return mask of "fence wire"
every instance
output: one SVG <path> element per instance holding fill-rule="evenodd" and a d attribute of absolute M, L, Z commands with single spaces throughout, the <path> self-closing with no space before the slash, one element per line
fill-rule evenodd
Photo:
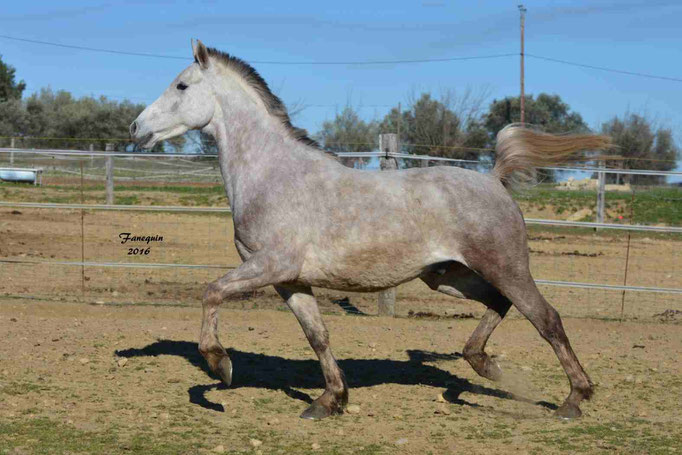
<path fill-rule="evenodd" d="M 201 295 L 203 283 L 213 280 L 218 270 L 227 270 L 240 263 L 235 251 L 226 252 L 231 236 L 230 209 L 225 196 L 216 157 L 179 154 L 86 152 L 65 150 L 38 150 L 0 149 L 0 168 L 43 168 L 46 185 L 35 188 L 13 184 L 0 184 L 0 208 L 7 209 L 0 218 L 0 233 L 8 242 L 0 242 L 0 265 L 4 270 L 3 293 L 7 295 L 34 293 L 45 295 L 71 295 L 79 282 L 89 299 L 126 298 L 134 302 L 197 299 Z M 534 216 L 528 217 L 531 264 L 538 283 L 562 300 L 587 292 L 580 304 L 589 312 L 589 300 L 597 301 L 596 314 L 612 316 L 605 304 L 616 291 L 641 296 L 628 302 L 628 308 L 643 301 L 652 308 L 677 307 L 682 290 L 679 243 L 682 226 L 633 223 L 619 199 L 612 208 L 625 214 L 621 222 L 598 223 L 585 219 L 573 221 Z M 122 232 L 146 230 L 162 232 L 167 239 L 162 247 L 153 244 L 150 256 L 127 256 L 126 245 L 121 245 L 117 236 Z M 400 154 L 388 154 L 401 162 L 422 161 L 430 165 L 451 165 L 481 169 L 487 166 L 480 161 Z M 547 169 L 571 172 L 600 172 L 638 175 L 681 176 L 682 172 L 609 169 L 587 167 L 553 168 Z M 359 154 L 340 153 L 340 160 L 351 166 L 366 168 L 375 160 L 387 157 L 385 152 Z M 114 159 L 115 201 L 111 204 L 104 204 L 105 160 Z M 398 289 L 399 308 L 405 301 L 415 298 L 424 306 L 423 290 L 406 284 Z M 664 197 L 672 211 L 678 212 L 682 195 L 678 188 L 670 187 L 670 195 Z M 331 292 L 327 301 L 343 301 L 343 295 Z M 81 212 L 85 221 L 82 239 L 79 225 Z M 519 196 L 522 204 L 534 200 L 532 196 Z M 363 314 L 372 313 L 371 309 L 360 305 L 358 311 Z M 630 253 L 624 254 L 626 242 L 631 244 Z M 628 259 L 629 276 L 623 267 Z M 541 229 L 539 236 L 533 229 Z"/>

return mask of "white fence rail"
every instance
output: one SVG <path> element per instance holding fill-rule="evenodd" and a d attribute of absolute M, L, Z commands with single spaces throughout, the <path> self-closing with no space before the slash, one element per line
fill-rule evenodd
<path fill-rule="evenodd" d="M 38 265 L 72 266 L 83 267 L 101 267 L 105 268 L 109 267 L 122 268 L 175 268 L 216 269 L 227 270 L 236 268 L 236 265 L 190 264 L 162 263 L 135 263 L 76 261 L 57 261 L 22 259 L 4 259 L 0 258 L 0 263 L 9 264 Z M 682 289 L 657 287 L 613 285 L 594 283 L 575 282 L 537 279 L 536 283 L 542 285 L 588 289 L 643 292 L 665 293 L 670 294 L 682 294 Z"/>
<path fill-rule="evenodd" d="M 71 210 L 102 210 L 125 211 L 162 212 L 210 213 L 231 213 L 230 208 L 222 207 L 154 206 L 146 205 L 82 204 L 40 203 L 0 201 L 0 207 L 15 208 Z M 14 155 L 28 154 L 66 158 L 72 157 L 77 160 L 96 157 L 141 158 L 154 158 L 165 159 L 169 158 L 216 159 L 215 155 L 201 155 L 181 153 L 138 153 L 83 151 L 48 149 L 37 150 L 12 148 L 0 148 L 0 153 L 10 153 Z M 234 268 L 233 265 L 186 264 L 154 263 L 132 263 L 81 261 L 58 261 L 0 258 L 0 263 L 11 264 L 44 264 L 58 266 L 145 268 L 199 268 L 222 269 Z M 682 234 L 682 227 L 666 226 L 633 225 L 527 218 L 525 224 L 613 230 L 652 232 Z M 567 281 L 545 280 L 535 280 L 539 284 L 553 286 L 624 291 L 682 294 L 682 289 L 663 287 L 616 285 Z M 471 160 L 463 160 L 423 155 L 412 155 L 401 153 L 367 152 L 369 153 L 337 153 L 340 158 L 392 158 L 441 162 L 450 162 L 454 164 L 473 164 L 484 166 L 489 163 Z M 673 176 L 682 176 L 682 171 L 658 171 L 623 169 L 608 169 L 596 167 L 545 167 L 541 169 L 564 171 L 572 171 L 640 175 Z M 188 170 L 190 174 L 196 174 L 196 170 Z M 184 162 L 191 163 L 190 159 Z"/>
<path fill-rule="evenodd" d="M 129 205 L 85 204 L 39 203 L 0 201 L 0 207 L 17 208 L 42 208 L 51 209 L 94 210 L 133 211 L 158 212 L 180 212 L 231 213 L 231 208 L 211 207 L 163 206 Z M 619 224 L 611 223 L 603 223 L 525 218 L 526 225 L 543 225 L 621 230 L 626 231 L 642 231 L 666 233 L 682 233 L 682 227 Z"/>
<path fill-rule="evenodd" d="M 417 155 L 401 153 L 365 152 L 340 152 L 335 155 L 344 158 L 361 158 L 388 157 L 413 160 L 423 160 L 430 161 L 451 162 L 456 164 L 463 163 L 475 164 L 481 166 L 491 166 L 492 163 L 484 161 L 456 159 L 443 157 L 436 157 L 428 155 Z M 599 172 L 615 174 L 642 175 L 669 176 L 682 176 L 682 171 L 665 171 L 647 170 L 625 169 L 616 169 L 596 167 L 565 167 L 549 166 L 547 167 L 539 167 L 538 169 L 562 171 L 575 172 Z"/>

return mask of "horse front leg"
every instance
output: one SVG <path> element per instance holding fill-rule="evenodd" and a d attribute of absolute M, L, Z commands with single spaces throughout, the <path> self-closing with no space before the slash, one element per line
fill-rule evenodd
<path fill-rule="evenodd" d="M 229 386 L 232 380 L 232 364 L 226 351 L 219 341 L 217 332 L 218 326 L 218 308 L 224 299 L 230 296 L 255 290 L 261 287 L 291 280 L 295 277 L 297 272 L 289 266 L 293 261 L 271 254 L 267 254 L 259 252 L 250 257 L 241 265 L 217 280 L 209 284 L 204 294 L 202 303 L 203 311 L 199 346 L 199 350 L 208 363 L 210 370 L 218 375 L 225 384 Z"/>
<path fill-rule="evenodd" d="M 285 300 L 299 322 L 311 346 L 319 358 L 325 381 L 325 392 L 318 398 L 301 414 L 301 418 L 317 420 L 336 414 L 342 414 L 348 399 L 348 388 L 343 371 L 339 368 L 329 345 L 329 334 L 321 317 L 317 303 L 310 287 L 275 286 L 276 290 Z"/>

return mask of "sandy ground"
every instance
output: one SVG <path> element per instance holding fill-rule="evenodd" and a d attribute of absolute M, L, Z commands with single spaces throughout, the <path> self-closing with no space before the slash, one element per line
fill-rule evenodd
<path fill-rule="evenodd" d="M 566 423 L 551 416 L 568 392 L 568 383 L 551 349 L 514 309 L 492 337 L 489 347 L 506 372 L 504 383 L 492 383 L 477 376 L 459 354 L 483 311 L 480 304 L 434 293 L 418 280 L 397 288 L 397 319 L 368 316 L 376 313 L 376 295 L 317 290 L 318 299 L 331 333 L 332 346 L 351 387 L 351 402 L 360 410 L 321 422 L 306 422 L 297 417 L 323 387 L 319 366 L 295 320 L 270 288 L 224 302 L 220 330 L 225 346 L 230 346 L 235 368 L 235 385 L 227 390 L 208 374 L 195 346 L 199 329 L 200 299 L 206 284 L 240 262 L 232 243 L 232 223 L 227 215 L 89 211 L 82 216 L 85 241 L 81 245 L 81 212 L 1 208 L 0 213 L 0 257 L 16 261 L 79 261 L 210 265 L 214 268 L 116 268 L 0 263 L 0 454 L 105 454 L 284 453 L 367 454 L 380 453 L 678 453 L 682 444 L 678 407 L 681 400 L 682 298 L 678 295 L 540 286 L 542 291 L 562 315 L 573 346 L 598 388 L 594 401 L 583 404 L 584 418 Z M 682 288 L 680 237 L 633 235 L 627 252 L 627 234 L 577 232 L 564 229 L 529 230 L 532 271 L 537 279 Z M 129 245 L 120 244 L 121 233 L 164 236 L 163 242 L 151 243 L 149 255 L 128 256 Z M 421 311 L 441 318 L 421 319 L 408 316 Z"/>
<path fill-rule="evenodd" d="M 340 453 L 433 453 L 679 453 L 682 442 L 678 409 L 682 398 L 682 364 L 678 361 L 682 345 L 682 327 L 678 318 L 666 323 L 623 322 L 567 318 L 564 322 L 575 349 L 598 388 L 594 400 L 583 404 L 584 417 L 574 421 L 560 421 L 550 413 L 568 393 L 568 383 L 553 353 L 528 322 L 517 319 L 506 320 L 494 334 L 488 346 L 506 372 L 505 382 L 493 383 L 477 376 L 459 354 L 477 320 L 436 320 L 326 315 L 334 351 L 350 383 L 350 401 L 359 410 L 319 422 L 304 421 L 296 416 L 323 390 L 319 366 L 292 314 L 285 311 L 222 309 L 220 331 L 225 346 L 230 346 L 235 369 L 233 388 L 226 389 L 208 375 L 196 348 L 199 308 L 95 305 L 0 298 L 0 448 L 2 454 L 65 453 Z"/>

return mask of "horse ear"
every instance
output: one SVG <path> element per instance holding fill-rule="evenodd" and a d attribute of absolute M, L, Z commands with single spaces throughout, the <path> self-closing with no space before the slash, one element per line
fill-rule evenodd
<path fill-rule="evenodd" d="M 207 48 L 205 46 L 200 40 L 196 40 L 192 39 L 192 46 L 193 54 L 195 62 L 199 64 L 202 69 L 206 69 L 208 67 L 209 61 Z"/>

